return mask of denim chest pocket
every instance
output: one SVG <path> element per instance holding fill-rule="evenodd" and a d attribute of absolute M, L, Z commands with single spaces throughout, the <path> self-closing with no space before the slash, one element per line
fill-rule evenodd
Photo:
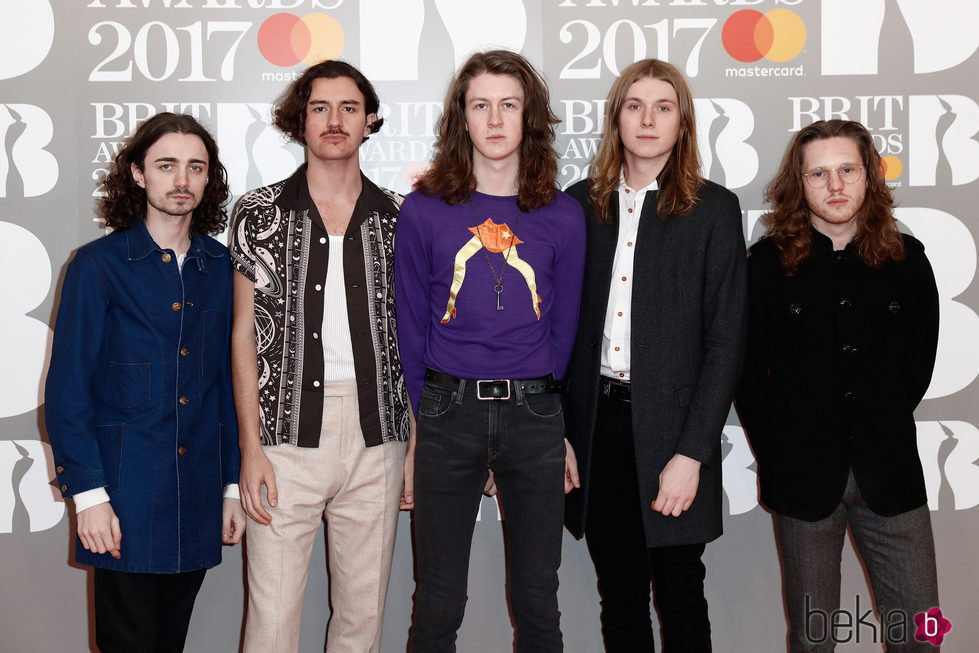
<path fill-rule="evenodd" d="M 203 376 L 216 376 L 221 375 L 230 354 L 227 339 L 227 319 L 225 311 L 207 310 L 202 312 L 201 371 Z"/>
<path fill-rule="evenodd" d="M 446 414 L 450 409 L 454 401 L 456 393 L 451 390 L 426 385 L 422 390 L 420 394 L 418 411 L 420 415 L 427 417 L 440 417 Z"/>
<path fill-rule="evenodd" d="M 152 394 L 152 368 L 151 363 L 122 363 L 110 361 L 108 368 L 106 396 L 110 401 L 117 402 L 121 407 L 129 409 L 137 407 L 150 401 Z"/>

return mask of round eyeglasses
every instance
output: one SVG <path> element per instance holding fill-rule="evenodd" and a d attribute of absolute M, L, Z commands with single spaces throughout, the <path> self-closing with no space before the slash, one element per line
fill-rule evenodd
<path fill-rule="evenodd" d="M 846 163 L 834 168 L 815 168 L 802 174 L 805 180 L 813 189 L 822 189 L 828 184 L 832 173 L 835 171 L 844 184 L 853 184 L 858 182 L 862 179 L 864 166 L 859 164 L 854 164 Z"/>

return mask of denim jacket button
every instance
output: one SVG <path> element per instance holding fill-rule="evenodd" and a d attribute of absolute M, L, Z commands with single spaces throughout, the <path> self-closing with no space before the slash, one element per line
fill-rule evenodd
<path fill-rule="evenodd" d="M 185 406 L 190 403 L 190 400 L 185 396 L 181 396 L 178 400 L 178 401 L 181 406 Z"/>
<path fill-rule="evenodd" d="M 175 302 L 171 305 L 171 309 L 175 312 L 177 312 L 181 310 L 182 306 L 180 302 Z"/>
<path fill-rule="evenodd" d="M 189 350 L 185 347 L 181 347 L 179 351 L 180 357 L 184 357 L 188 356 L 189 352 Z"/>
<path fill-rule="evenodd" d="M 171 262 L 172 258 L 170 254 L 169 253 L 165 253 L 161 256 L 161 260 L 165 263 L 167 263 Z"/>

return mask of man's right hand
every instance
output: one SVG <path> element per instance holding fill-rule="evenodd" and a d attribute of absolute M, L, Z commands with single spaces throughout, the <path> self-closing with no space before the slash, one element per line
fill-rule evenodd
<path fill-rule="evenodd" d="M 101 503 L 77 513 L 77 534 L 84 548 L 94 553 L 108 553 L 115 559 L 121 559 L 121 541 L 122 537 L 119 520 L 109 503 Z"/>
<path fill-rule="evenodd" d="M 249 453 L 242 452 L 239 484 L 241 503 L 247 515 L 259 524 L 267 525 L 271 522 L 272 516 L 264 507 L 261 500 L 260 487 L 264 484 L 267 489 L 268 504 L 273 508 L 277 506 L 277 489 L 274 471 L 270 462 L 261 447 L 256 447 Z"/>

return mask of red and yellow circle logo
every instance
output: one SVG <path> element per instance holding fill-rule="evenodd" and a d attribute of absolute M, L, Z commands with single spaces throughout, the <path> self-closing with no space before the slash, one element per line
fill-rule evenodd
<path fill-rule="evenodd" d="M 279 13 L 271 16 L 260 25 L 257 38 L 259 50 L 265 59 L 276 66 L 285 67 L 293 66 L 301 62 L 310 65 L 329 59 L 336 59 L 342 53 L 345 42 L 344 32 L 340 24 L 333 18 L 325 14 L 315 13 L 300 17 L 286 13 Z"/>
<path fill-rule="evenodd" d="M 893 155 L 889 155 L 882 157 L 881 161 L 883 174 L 886 181 L 893 181 L 900 177 L 903 171 L 903 165 L 900 159 Z"/>
<path fill-rule="evenodd" d="M 764 57 L 770 61 L 777 62 L 789 61 L 798 55 L 804 48 L 807 34 L 805 24 L 797 14 L 787 9 L 774 9 L 765 13 L 754 10 L 746 9 L 732 14 L 725 23 L 722 32 L 722 42 L 729 55 L 741 62 L 754 62 Z"/>

